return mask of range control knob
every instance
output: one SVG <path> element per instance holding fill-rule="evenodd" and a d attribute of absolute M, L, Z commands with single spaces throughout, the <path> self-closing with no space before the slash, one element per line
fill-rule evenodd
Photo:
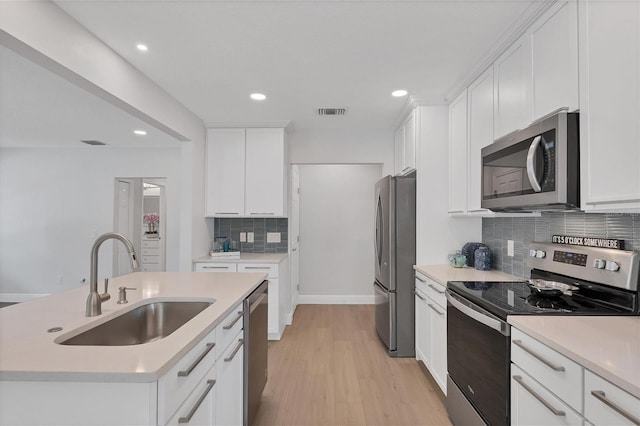
<path fill-rule="evenodd" d="M 593 266 L 595 268 L 600 269 L 604 269 L 605 267 L 606 262 L 604 260 L 600 259 L 594 259 Z"/>
<path fill-rule="evenodd" d="M 606 264 L 605 269 L 611 271 L 618 271 L 620 268 L 619 264 L 613 261 L 606 261 Z"/>
<path fill-rule="evenodd" d="M 538 251 L 534 249 L 530 249 L 529 252 L 529 256 L 531 257 L 535 257 L 537 252 Z"/>
<path fill-rule="evenodd" d="M 542 250 L 537 250 L 535 256 L 538 258 L 545 258 L 546 256 L 546 252 Z"/>

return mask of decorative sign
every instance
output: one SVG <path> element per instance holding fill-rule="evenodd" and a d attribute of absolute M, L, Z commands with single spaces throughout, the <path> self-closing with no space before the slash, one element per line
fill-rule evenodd
<path fill-rule="evenodd" d="M 552 235 L 552 243 L 557 244 L 571 245 L 602 248 L 624 250 L 624 240 L 587 237 L 556 235 Z"/>

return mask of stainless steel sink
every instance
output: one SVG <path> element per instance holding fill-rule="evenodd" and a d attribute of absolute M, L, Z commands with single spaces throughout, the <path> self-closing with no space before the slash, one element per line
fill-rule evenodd
<path fill-rule="evenodd" d="M 106 346 L 122 346 L 143 344 L 155 341 L 168 336 L 208 307 L 214 302 L 207 301 L 162 301 L 140 306 L 80 334 L 59 342 L 63 345 Z"/>

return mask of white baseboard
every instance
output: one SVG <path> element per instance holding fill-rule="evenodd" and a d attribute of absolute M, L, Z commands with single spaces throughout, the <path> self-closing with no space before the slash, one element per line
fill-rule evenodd
<path fill-rule="evenodd" d="M 299 295 L 298 304 L 374 304 L 374 295 Z"/>
<path fill-rule="evenodd" d="M 49 294 L 18 294 L 4 293 L 0 293 L 0 302 L 11 303 L 15 303 L 24 302 L 46 296 L 49 296 Z"/>

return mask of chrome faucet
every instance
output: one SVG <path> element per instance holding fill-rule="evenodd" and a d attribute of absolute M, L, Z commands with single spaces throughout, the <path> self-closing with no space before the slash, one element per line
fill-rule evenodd
<path fill-rule="evenodd" d="M 98 255 L 99 249 L 103 242 L 109 239 L 115 239 L 121 241 L 125 246 L 130 257 L 130 261 L 132 270 L 137 269 L 138 265 L 136 258 L 134 247 L 130 240 L 120 233 L 110 232 L 102 235 L 97 238 L 93 245 L 91 252 L 90 290 L 86 305 L 86 316 L 91 317 L 101 315 L 101 303 L 110 299 L 108 291 L 108 280 L 105 280 L 105 293 L 99 294 L 97 288 L 97 279 Z"/>

